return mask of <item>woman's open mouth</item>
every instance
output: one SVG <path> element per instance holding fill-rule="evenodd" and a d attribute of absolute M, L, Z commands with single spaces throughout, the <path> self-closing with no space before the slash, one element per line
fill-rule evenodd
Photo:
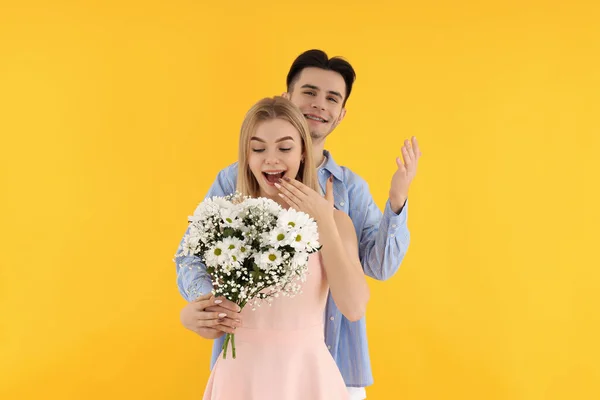
<path fill-rule="evenodd" d="M 266 180 L 268 184 L 272 186 L 280 180 L 284 176 L 286 171 L 269 171 L 267 172 L 263 171 L 262 173 Z"/>

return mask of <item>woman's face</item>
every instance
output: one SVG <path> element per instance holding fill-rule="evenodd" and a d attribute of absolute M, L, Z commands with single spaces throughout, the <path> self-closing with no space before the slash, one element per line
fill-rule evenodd
<path fill-rule="evenodd" d="M 259 184 L 260 190 L 260 196 L 270 198 L 283 205 L 282 198 L 278 195 L 279 191 L 274 185 L 277 181 L 285 176 L 295 180 L 298 173 L 301 161 L 304 157 L 302 141 L 299 133 L 290 122 L 282 119 L 270 119 L 259 124 L 254 135 L 250 137 L 248 163 L 251 171 Z"/>

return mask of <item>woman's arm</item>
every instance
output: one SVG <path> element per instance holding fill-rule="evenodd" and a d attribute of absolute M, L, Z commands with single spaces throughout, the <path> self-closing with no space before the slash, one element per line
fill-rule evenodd
<path fill-rule="evenodd" d="M 357 239 L 353 224 L 349 216 L 333 208 L 333 196 L 332 179 L 327 181 L 325 197 L 321 195 L 297 180 L 282 181 L 275 186 L 280 190 L 280 196 L 292 207 L 299 211 L 305 212 L 315 219 L 318 225 L 319 241 L 322 246 L 321 253 L 326 274 L 332 296 L 338 308 L 346 318 L 352 321 L 359 320 L 364 315 L 369 297 L 369 290 L 363 270 L 359 260 Z"/>
<path fill-rule="evenodd" d="M 370 295 L 370 291 L 362 268 L 359 260 L 356 234 L 351 220 L 348 215 L 335 209 L 330 220 L 325 219 L 319 222 L 319 240 L 322 245 L 321 253 L 324 267 L 332 296 L 337 306 L 344 316 L 351 321 L 356 321 L 364 316 Z"/>

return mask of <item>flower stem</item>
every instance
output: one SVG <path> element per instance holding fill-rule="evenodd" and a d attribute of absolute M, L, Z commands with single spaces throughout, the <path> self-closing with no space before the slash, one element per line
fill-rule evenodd
<path fill-rule="evenodd" d="M 236 356 L 235 339 L 235 334 L 231 334 L 232 352 L 233 357 L 235 360 Z"/>
<path fill-rule="evenodd" d="M 223 357 L 225 360 L 227 353 L 228 346 L 230 339 L 230 334 L 227 334 L 222 348 L 223 350 Z"/>

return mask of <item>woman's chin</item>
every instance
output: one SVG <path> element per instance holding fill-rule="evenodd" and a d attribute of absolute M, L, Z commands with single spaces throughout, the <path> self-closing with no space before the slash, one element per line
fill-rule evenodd
<path fill-rule="evenodd" d="M 275 186 L 270 186 L 266 184 L 262 185 L 260 185 L 261 191 L 260 189 L 261 195 L 261 197 L 265 197 L 270 198 L 274 200 L 278 200 L 276 199 L 281 197 L 277 195 L 279 192 Z"/>

